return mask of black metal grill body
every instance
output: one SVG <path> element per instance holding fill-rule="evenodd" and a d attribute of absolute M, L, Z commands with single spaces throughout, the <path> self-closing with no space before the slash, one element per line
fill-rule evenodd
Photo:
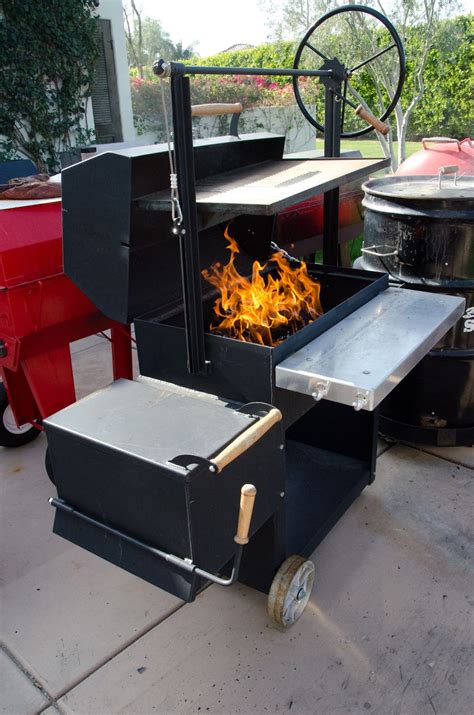
<path fill-rule="evenodd" d="M 179 240 L 173 235 L 170 214 L 146 209 L 138 205 L 139 199 L 170 186 L 170 172 L 167 146 L 163 144 L 104 153 L 64 170 L 62 176 L 63 244 L 65 272 L 73 281 L 106 316 L 126 324 L 141 314 L 182 298 Z M 229 137 L 195 141 L 194 164 L 196 179 L 273 159 L 282 159 L 285 137 L 258 134 L 242 138 Z M 203 267 L 211 260 L 202 241 Z"/>
<path fill-rule="evenodd" d="M 315 404 L 311 398 L 300 397 L 297 405 L 293 394 L 281 389 L 281 406 L 286 416 L 293 415 L 293 425 L 284 431 L 281 424 L 274 426 L 262 439 L 217 475 L 210 472 L 206 464 L 192 467 L 193 457 L 182 460 L 190 465 L 184 470 L 169 461 L 186 451 L 197 460 L 211 457 L 255 420 L 235 412 L 241 405 L 190 393 L 159 381 L 142 379 L 138 382 L 119 381 L 47 419 L 45 423 L 50 461 L 59 499 L 87 517 L 88 522 L 65 510 L 57 510 L 53 532 L 143 579 L 189 602 L 206 582 L 171 563 L 165 563 L 127 540 L 124 535 L 192 562 L 212 573 L 228 572 L 235 549 L 233 538 L 237 519 L 240 488 L 244 482 L 254 483 L 258 490 L 249 543 L 242 558 L 239 580 L 266 593 L 282 560 L 295 553 L 309 556 L 349 505 L 374 478 L 377 414 L 360 412 L 329 402 Z M 116 531 L 112 534 L 92 523 L 92 519 Z"/>
<path fill-rule="evenodd" d="M 387 287 L 388 279 L 387 275 L 349 269 L 325 267 L 313 264 L 308 266 L 308 273 L 321 283 L 321 299 L 324 315 L 287 338 L 275 348 L 237 340 L 211 333 L 205 335 L 206 355 L 210 363 L 207 375 L 191 375 L 187 368 L 186 338 L 183 312 L 178 310 L 169 318 L 156 317 L 151 314 L 135 320 L 136 333 L 140 371 L 144 375 L 243 402 L 254 400 L 265 401 L 280 407 L 283 391 L 274 386 L 274 369 L 277 364 L 341 320 Z M 205 326 L 209 326 L 212 319 L 213 299 L 209 297 L 203 306 Z M 299 395 L 292 398 L 299 401 Z"/>
<path fill-rule="evenodd" d="M 355 412 L 352 408 L 329 402 L 314 403 L 313 398 L 274 387 L 274 366 L 388 287 L 386 274 L 309 265 L 310 274 L 320 281 L 324 315 L 273 349 L 208 333 L 204 334 L 205 356 L 210 368 L 205 375 L 189 370 L 179 241 L 171 232 L 170 214 L 147 210 L 146 195 L 169 187 L 169 165 L 165 147 L 130 149 L 100 156 L 64 171 L 63 188 L 65 270 L 70 277 L 106 315 L 125 322 L 134 319 L 141 374 L 152 379 L 128 386 L 116 385 L 70 407 L 45 423 L 51 461 L 59 497 L 87 518 L 82 519 L 64 509 L 57 510 L 54 531 L 84 548 L 186 600 L 192 600 L 204 581 L 134 545 L 130 538 L 192 562 L 211 572 L 226 570 L 235 552 L 232 539 L 238 510 L 238 490 L 244 482 L 253 482 L 258 490 L 250 543 L 244 550 L 239 580 L 267 592 L 278 567 L 287 556 L 297 553 L 308 556 L 375 474 L 377 412 Z M 283 426 L 273 428 L 260 441 L 217 476 L 201 465 L 186 473 L 166 463 L 155 451 L 163 446 L 181 454 L 185 443 L 191 441 L 190 451 L 212 443 L 204 457 L 226 444 L 239 429 L 218 436 L 227 402 L 233 405 L 257 401 L 276 405 L 283 414 Z M 283 137 L 256 137 L 243 140 L 234 138 L 200 143 L 194 153 L 195 179 L 282 156 Z M 252 259 L 268 260 L 273 232 L 272 216 L 233 216 L 231 232 L 239 244 L 238 270 L 250 276 Z M 199 214 L 198 238 L 201 269 L 228 258 L 223 232 L 229 216 Z M 198 391 L 196 413 L 182 414 L 172 400 L 153 408 L 153 395 L 161 389 L 166 392 L 184 391 L 191 407 L 194 395 L 187 388 Z M 204 326 L 209 326 L 215 291 L 203 279 L 201 285 Z M 146 383 L 147 396 L 140 395 Z"/>
<path fill-rule="evenodd" d="M 276 425 L 256 444 L 227 466 L 222 474 L 211 473 L 207 463 L 192 466 L 193 459 L 208 460 L 257 420 L 256 416 L 237 412 L 241 405 L 194 397 L 161 385 L 121 380 L 64 410 L 47 420 L 46 427 L 52 470 L 60 499 L 80 512 L 147 544 L 194 563 L 212 573 L 222 569 L 235 553 L 234 537 L 238 514 L 240 489 L 245 480 L 256 485 L 259 494 L 252 521 L 252 535 L 280 508 L 283 501 L 285 460 L 281 425 Z M 54 532 L 185 600 L 192 600 L 204 582 L 172 565 L 162 562 L 125 541 L 77 518 L 74 514 L 58 510 L 56 514 Z M 170 461 L 184 454 L 190 455 L 188 468 L 180 467 Z"/>

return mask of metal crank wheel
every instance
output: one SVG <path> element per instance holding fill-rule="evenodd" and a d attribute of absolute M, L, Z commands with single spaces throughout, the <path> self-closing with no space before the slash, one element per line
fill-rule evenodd
<path fill-rule="evenodd" d="M 278 624 L 286 628 L 295 623 L 301 616 L 309 600 L 314 583 L 315 569 L 312 562 L 298 555 L 292 555 L 281 565 L 274 578 L 268 595 L 267 608 L 268 615 Z"/>
<path fill-rule="evenodd" d="M 341 102 L 340 123 L 340 136 L 344 138 L 361 136 L 371 131 L 373 127 L 385 134 L 389 130 L 383 123 L 396 106 L 402 91 L 406 71 L 403 45 L 395 28 L 385 16 L 376 10 L 362 5 L 348 5 L 332 10 L 324 15 L 307 31 L 296 52 L 294 63 L 295 69 L 332 69 L 333 78 L 322 78 L 322 84 L 334 93 L 336 102 Z M 305 118 L 321 132 L 325 132 L 325 116 L 320 85 L 310 79 L 294 77 L 293 84 L 296 100 Z M 348 111 L 348 107 L 355 108 L 355 114 Z"/>

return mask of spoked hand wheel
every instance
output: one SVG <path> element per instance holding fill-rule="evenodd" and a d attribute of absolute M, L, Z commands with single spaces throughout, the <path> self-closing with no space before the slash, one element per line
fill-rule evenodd
<path fill-rule="evenodd" d="M 294 68 L 305 69 L 333 69 L 334 76 L 330 79 L 322 78 L 322 84 L 334 93 L 336 101 L 341 103 L 341 137 L 352 137 L 361 136 L 371 131 L 373 126 L 383 132 L 383 122 L 394 109 L 401 94 L 405 76 L 405 59 L 403 46 L 398 33 L 386 17 L 376 10 L 360 5 L 349 5 L 332 10 L 320 18 L 308 31 L 299 45 L 294 62 Z M 324 95 L 322 85 L 311 79 L 294 77 L 293 82 L 296 100 L 304 116 L 321 132 L 325 132 Z M 350 107 L 356 109 L 356 113 L 350 111 Z"/>

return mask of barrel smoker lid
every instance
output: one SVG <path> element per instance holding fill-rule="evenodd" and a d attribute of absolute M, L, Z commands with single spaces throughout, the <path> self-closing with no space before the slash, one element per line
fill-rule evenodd
<path fill-rule="evenodd" d="M 462 200 L 474 200 L 474 176 L 458 176 L 455 183 L 453 174 L 441 175 L 441 189 L 438 176 L 428 175 L 402 176 L 390 176 L 372 179 L 364 183 L 362 187 L 366 194 L 388 199 L 431 200 L 449 199 Z"/>

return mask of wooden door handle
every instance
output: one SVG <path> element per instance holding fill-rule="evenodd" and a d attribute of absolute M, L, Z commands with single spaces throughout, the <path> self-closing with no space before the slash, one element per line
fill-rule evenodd
<path fill-rule="evenodd" d="M 192 116 L 208 116 L 228 114 L 242 114 L 243 108 L 241 103 L 211 103 L 209 104 L 193 105 L 191 108 Z"/>
<path fill-rule="evenodd" d="M 266 415 L 261 418 L 236 438 L 217 455 L 210 460 L 217 473 L 221 472 L 223 468 L 233 461 L 246 451 L 262 437 L 274 425 L 282 419 L 282 413 L 276 408 L 272 408 Z"/>

